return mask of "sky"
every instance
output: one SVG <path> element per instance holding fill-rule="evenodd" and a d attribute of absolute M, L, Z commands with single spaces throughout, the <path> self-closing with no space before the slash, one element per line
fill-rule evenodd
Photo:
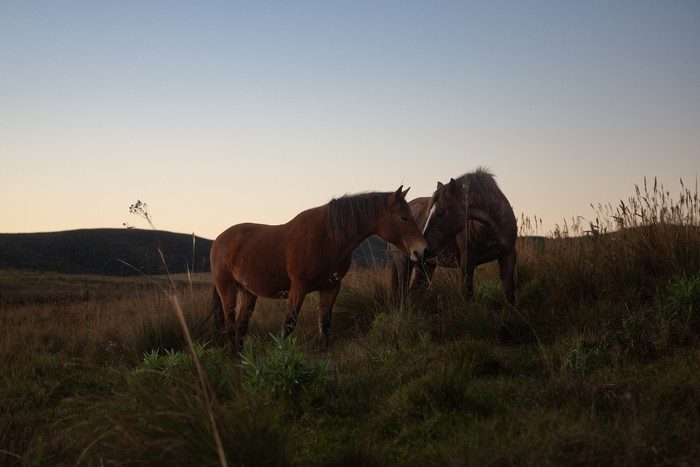
<path fill-rule="evenodd" d="M 517 215 L 542 219 L 541 235 L 576 217 L 595 218 L 591 204 L 618 203 L 634 194 L 634 185 L 655 177 L 673 194 L 680 193 L 680 179 L 694 187 L 700 167 L 700 4 L 697 0 L 485 1 L 156 1 L 0 1 L 0 233 L 48 232 L 84 228 L 150 227 L 128 209 L 137 199 L 147 203 L 156 229 L 195 234 L 212 239 L 229 226 L 240 222 L 284 223 L 302 211 L 347 193 L 396 190 L 400 185 L 411 187 L 408 198 L 431 195 L 437 184 L 483 165 L 490 168 Z"/>

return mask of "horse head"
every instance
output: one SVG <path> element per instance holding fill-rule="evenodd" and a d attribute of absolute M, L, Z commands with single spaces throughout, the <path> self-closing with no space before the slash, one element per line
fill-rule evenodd
<path fill-rule="evenodd" d="M 423 259 L 428 251 L 428 244 L 417 225 L 405 197 L 409 190 L 402 191 L 403 185 L 395 192 L 390 194 L 387 199 L 386 208 L 386 215 L 380 220 L 377 233 L 380 237 L 396 246 L 407 254 L 411 260 L 415 262 Z"/>
<path fill-rule="evenodd" d="M 428 243 L 430 252 L 434 253 L 452 239 L 464 228 L 467 218 L 467 201 L 468 191 L 465 185 L 459 184 L 452 178 L 449 183 L 445 184 L 438 182 L 437 187 L 428 205 L 428 213 L 423 233 Z"/>

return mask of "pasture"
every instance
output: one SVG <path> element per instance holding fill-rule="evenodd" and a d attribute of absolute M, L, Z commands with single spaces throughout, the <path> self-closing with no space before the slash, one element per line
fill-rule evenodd
<path fill-rule="evenodd" d="M 700 456 L 700 213 L 697 193 L 686 192 L 675 202 L 655 187 L 650 191 L 645 187 L 620 207 L 600 206 L 597 225 L 590 227 L 573 219 L 544 240 L 527 237 L 529 219 L 521 219 L 518 244 L 517 307 L 507 304 L 494 263 L 477 268 L 472 302 L 462 298 L 456 271 L 438 269 L 427 292 L 413 295 L 401 310 L 391 304 L 388 268 L 351 268 L 337 298 L 328 351 L 317 350 L 317 295 L 308 295 L 291 339 L 277 339 L 285 318 L 284 302 L 259 299 L 242 353 L 224 345 L 209 316 L 211 284 L 208 274 L 194 276 L 117 278 L 4 271 L 0 274 L 0 464 L 14 465 L 222 465 L 300 465 L 692 465 Z M 178 323 L 172 296 L 184 314 L 195 345 L 195 360 Z M 203 384 L 198 377 L 197 362 L 207 377 Z"/>

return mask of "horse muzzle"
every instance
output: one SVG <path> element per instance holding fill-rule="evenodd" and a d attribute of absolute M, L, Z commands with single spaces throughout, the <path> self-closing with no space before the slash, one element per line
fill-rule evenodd
<path fill-rule="evenodd" d="M 429 257 L 430 249 L 426 246 L 422 248 L 411 248 L 410 260 L 413 262 L 417 262 L 425 260 Z"/>

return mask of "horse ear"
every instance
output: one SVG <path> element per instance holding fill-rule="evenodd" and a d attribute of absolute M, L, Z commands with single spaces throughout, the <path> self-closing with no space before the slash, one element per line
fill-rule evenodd
<path fill-rule="evenodd" d="M 402 194 L 403 185 L 401 185 L 396 191 L 396 192 L 390 194 L 388 198 L 388 203 L 390 206 L 396 203 L 401 196 Z"/>
<path fill-rule="evenodd" d="M 457 186 L 455 181 L 454 178 L 451 178 L 449 183 L 448 184 L 448 191 L 452 193 L 456 192 L 457 190 Z"/>
<path fill-rule="evenodd" d="M 402 197 L 405 199 L 408 192 L 409 192 L 410 188 L 410 187 L 408 188 L 402 192 Z"/>
<path fill-rule="evenodd" d="M 444 186 L 444 184 L 442 182 L 438 181 L 437 184 L 437 188 L 438 190 Z"/>

